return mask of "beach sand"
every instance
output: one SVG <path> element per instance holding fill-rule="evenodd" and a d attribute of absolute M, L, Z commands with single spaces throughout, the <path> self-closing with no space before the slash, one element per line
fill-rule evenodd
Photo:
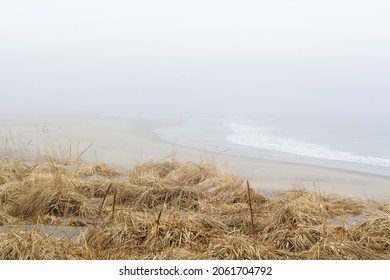
<path fill-rule="evenodd" d="M 390 198 L 390 177 L 303 164 L 279 162 L 263 159 L 258 159 L 227 155 L 223 153 L 216 153 L 188 148 L 162 141 L 153 130 L 162 126 L 177 124 L 170 120 L 155 120 L 113 117 L 86 116 L 82 117 L 36 116 L 0 116 L 0 152 L 26 157 L 30 157 L 37 154 L 54 153 L 59 154 L 63 153 L 82 154 L 82 159 L 89 161 L 100 161 L 128 169 L 135 164 L 150 160 L 162 160 L 174 157 L 179 161 L 196 163 L 202 160 L 214 160 L 219 167 L 235 173 L 248 180 L 252 186 L 268 196 L 275 192 L 288 190 L 294 187 L 302 187 L 309 191 L 319 190 L 325 193 L 334 193 L 342 196 L 376 200 L 389 202 Z"/>

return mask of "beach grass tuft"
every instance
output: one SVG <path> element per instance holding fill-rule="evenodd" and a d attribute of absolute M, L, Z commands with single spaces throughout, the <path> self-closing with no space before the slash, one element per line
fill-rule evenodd
<path fill-rule="evenodd" d="M 162 161 L 149 161 L 137 164 L 127 171 L 101 162 L 84 162 L 80 154 L 69 157 L 41 156 L 34 161 L 8 156 L 0 156 L 0 259 L 229 259 L 234 260 L 261 259 L 390 259 L 390 208 L 389 203 L 352 199 L 296 188 L 267 197 L 245 180 L 235 174 L 220 169 L 213 161 L 189 162 L 180 162 L 172 158 Z"/>

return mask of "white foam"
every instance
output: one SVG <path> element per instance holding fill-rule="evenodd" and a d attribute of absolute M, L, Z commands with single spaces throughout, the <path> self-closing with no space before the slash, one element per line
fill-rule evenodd
<path fill-rule="evenodd" d="M 358 155 L 348 152 L 335 150 L 329 147 L 324 146 L 312 143 L 301 142 L 293 139 L 276 136 L 272 134 L 273 128 L 265 128 L 249 125 L 245 125 L 234 123 L 224 123 L 231 129 L 232 133 L 226 137 L 226 140 L 236 144 L 253 147 L 266 150 L 271 150 L 296 155 L 324 159 L 341 161 L 358 163 L 381 166 L 390 167 L 390 159 L 388 159 L 373 157 Z"/>

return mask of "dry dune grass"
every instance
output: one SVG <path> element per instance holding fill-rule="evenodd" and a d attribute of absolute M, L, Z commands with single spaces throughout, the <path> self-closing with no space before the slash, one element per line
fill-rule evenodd
<path fill-rule="evenodd" d="M 161 162 L 153 161 L 137 164 L 130 172 L 103 164 L 82 162 L 78 156 L 71 162 L 48 157 L 41 157 L 33 163 L 3 155 L 0 159 L 0 259 L 390 259 L 390 205 L 385 203 L 347 199 L 336 196 L 296 189 L 277 194 L 269 198 L 251 188 L 247 182 L 234 174 L 220 170 L 211 161 L 181 163 L 173 159 Z M 68 238 L 65 231 L 73 227 L 86 229 L 76 238 Z M 39 230 L 38 224 L 59 231 L 51 235 Z M 22 230 L 14 225 L 32 225 L 32 230 Z M 364 216 L 369 208 L 371 215 Z M 354 223 L 350 222 L 351 216 L 355 218 Z"/>

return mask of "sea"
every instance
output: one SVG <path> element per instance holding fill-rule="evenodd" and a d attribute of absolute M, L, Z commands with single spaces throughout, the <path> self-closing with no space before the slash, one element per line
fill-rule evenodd
<path fill-rule="evenodd" d="M 155 130 L 161 139 L 179 145 L 218 153 L 276 161 L 305 164 L 369 173 L 379 175 L 390 176 L 390 119 L 338 118 L 302 116 L 281 116 L 243 117 L 239 116 L 219 117 L 197 117 L 189 116 L 180 119 L 180 123 L 159 128 Z"/>

